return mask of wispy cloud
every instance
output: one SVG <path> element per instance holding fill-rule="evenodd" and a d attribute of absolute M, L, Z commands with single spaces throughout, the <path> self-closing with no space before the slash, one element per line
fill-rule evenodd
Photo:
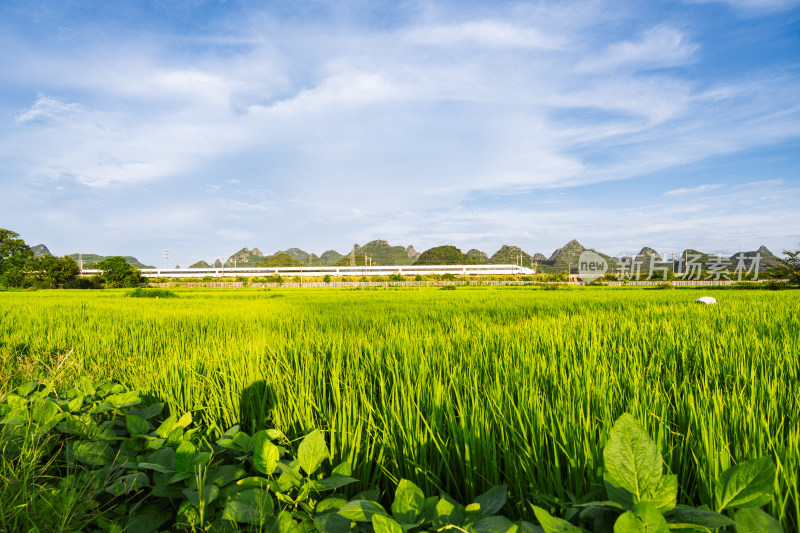
<path fill-rule="evenodd" d="M 17 115 L 15 119 L 19 125 L 44 124 L 67 120 L 84 112 L 84 107 L 77 103 L 70 103 L 64 102 L 58 99 L 39 94 L 38 98 L 31 107 Z"/>
<path fill-rule="evenodd" d="M 596 56 L 587 58 L 578 64 L 578 69 L 591 72 L 614 71 L 627 68 L 636 69 L 649 69 L 671 67 L 682 65 L 692 62 L 699 45 L 690 41 L 684 33 L 674 28 L 667 26 L 656 26 L 645 31 L 639 39 L 634 41 L 625 41 L 612 44 Z"/>
<path fill-rule="evenodd" d="M 425 26 L 409 30 L 404 36 L 407 43 L 438 46 L 451 46 L 470 45 L 490 47 L 531 48 L 558 49 L 565 45 L 565 38 L 555 35 L 548 35 L 533 27 L 524 27 L 503 21 L 483 20 L 445 26 Z"/>
<path fill-rule="evenodd" d="M 725 186 L 721 184 L 704 184 L 696 187 L 686 188 L 673 189 L 663 193 L 662 196 L 674 196 L 694 194 L 699 194 L 719 189 Z"/>

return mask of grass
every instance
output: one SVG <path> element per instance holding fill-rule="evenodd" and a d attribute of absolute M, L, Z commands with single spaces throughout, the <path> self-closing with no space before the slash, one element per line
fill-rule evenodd
<path fill-rule="evenodd" d="M 728 291 L 717 294 L 718 306 L 696 306 L 701 290 L 663 291 L 619 288 L 555 291 L 518 288 L 462 287 L 446 295 L 435 289 L 173 290 L 181 298 L 129 300 L 128 291 L 0 293 L 0 391 L 31 378 L 67 383 L 78 374 L 119 381 L 163 399 L 174 412 L 195 411 L 195 417 L 224 430 L 245 415 L 255 429 L 268 423 L 295 437 L 318 427 L 329 432 L 334 464 L 347 459 L 366 485 L 392 486 L 402 478 L 412 480 L 430 494 L 442 489 L 461 501 L 469 501 L 492 485 L 508 482 L 514 515 L 531 516 L 531 506 L 597 499 L 601 494 L 602 449 L 612 422 L 624 412 L 632 412 L 658 444 L 669 470 L 679 476 L 680 502 L 713 507 L 713 482 L 729 465 L 766 454 L 776 458 L 778 474 L 771 511 L 790 531 L 798 528 L 798 461 L 800 457 L 800 355 L 796 339 L 800 337 L 800 294 L 796 291 Z"/>

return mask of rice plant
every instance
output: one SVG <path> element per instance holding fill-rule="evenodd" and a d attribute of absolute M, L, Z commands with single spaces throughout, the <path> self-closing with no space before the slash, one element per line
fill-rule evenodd
<path fill-rule="evenodd" d="M 406 478 L 428 492 L 445 491 L 460 501 L 472 501 L 495 484 L 509 487 L 509 516 L 532 517 L 534 506 L 554 509 L 602 497 L 602 453 L 612 422 L 626 412 L 632 413 L 659 446 L 668 470 L 677 476 L 682 501 L 715 508 L 713 482 L 732 465 L 769 454 L 778 464 L 774 500 L 768 510 L 791 531 L 800 525 L 798 467 L 800 456 L 800 295 L 795 291 L 728 291 L 716 293 L 718 306 L 695 306 L 700 290 L 600 289 L 552 291 L 524 288 L 463 287 L 449 293 L 433 289 L 174 290 L 179 299 L 125 298 L 126 291 L 0 293 L 0 386 L 5 391 L 25 380 L 49 378 L 49 365 L 25 365 L 26 360 L 51 361 L 54 354 L 70 354 L 69 362 L 96 379 L 115 379 L 160 399 L 174 412 L 194 411 L 196 419 L 221 432 L 241 420 L 251 431 L 274 426 L 293 439 L 318 427 L 330 434 L 332 463 L 349 462 L 361 484 L 352 490 L 394 485 Z"/>

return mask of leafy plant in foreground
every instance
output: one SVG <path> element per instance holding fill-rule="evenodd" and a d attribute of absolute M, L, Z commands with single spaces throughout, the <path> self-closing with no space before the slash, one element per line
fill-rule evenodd
<path fill-rule="evenodd" d="M 403 533 L 409 531 L 539 532 L 554 533 L 586 531 L 582 525 L 598 532 L 666 532 L 670 530 L 709 531 L 733 526 L 738 533 L 782 531 L 779 523 L 759 508 L 771 501 L 775 470 L 770 458 L 757 459 L 728 469 L 716 483 L 717 512 L 677 505 L 677 476 L 663 473 L 663 462 L 658 448 L 630 414 L 623 415 L 612 428 L 604 453 L 604 481 L 609 500 L 576 506 L 569 521 L 552 516 L 547 510 L 532 506 L 538 525 L 497 515 L 506 504 L 506 485 L 493 487 L 465 507 L 445 494 L 426 498 L 422 490 L 408 480 L 400 480 L 390 508 L 382 507 L 378 490 L 369 490 L 348 498 L 339 490 L 355 482 L 349 464 L 330 465 L 329 449 L 319 429 L 303 437 L 296 451 L 283 433 L 271 428 L 248 435 L 235 425 L 213 443 L 201 429 L 193 426 L 191 413 L 163 418 L 161 403 L 146 404 L 138 394 L 113 383 L 94 384 L 84 377 L 62 396 L 50 388 L 28 382 L 0 400 L 0 445 L 4 469 L 18 467 L 22 462 L 46 465 L 34 483 L 42 496 L 16 508 L 42 509 L 43 502 L 52 502 L 55 529 L 93 528 L 115 532 L 143 533 L 168 528 L 207 531 L 254 530 L 287 533 L 362 531 L 380 533 Z M 16 529 L 32 520 L 2 515 L 3 529 Z"/>
<path fill-rule="evenodd" d="M 772 486 L 775 480 L 775 468 L 770 457 L 764 457 L 732 467 L 725 471 L 716 484 L 717 512 L 677 504 L 678 487 L 677 476 L 663 473 L 663 459 L 656 445 L 630 414 L 623 414 L 614 425 L 603 453 L 605 467 L 604 482 L 609 500 L 576 506 L 581 508 L 580 518 L 593 526 L 592 531 L 622 533 L 655 532 L 666 533 L 671 529 L 698 531 L 710 531 L 734 525 L 737 533 L 782 532 L 781 524 L 759 508 L 772 500 Z M 583 531 L 569 522 L 552 517 L 543 509 L 535 506 L 534 510 L 546 533 Z M 733 519 L 719 513 L 734 510 Z"/>

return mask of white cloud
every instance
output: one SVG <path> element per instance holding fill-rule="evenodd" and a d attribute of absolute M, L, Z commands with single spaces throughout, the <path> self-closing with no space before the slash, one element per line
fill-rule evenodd
<path fill-rule="evenodd" d="M 406 41 L 412 44 L 443 46 L 471 45 L 503 48 L 507 47 L 556 49 L 561 48 L 565 45 L 565 38 L 558 36 L 545 34 L 536 28 L 521 26 L 504 22 L 489 20 L 481 20 L 453 25 L 429 26 L 414 28 L 406 32 L 404 36 Z"/>
<path fill-rule="evenodd" d="M 675 189 L 667 191 L 662 194 L 664 196 L 673 196 L 693 194 L 698 194 L 719 189 L 725 186 L 721 184 L 704 184 L 696 187 Z"/>
<path fill-rule="evenodd" d="M 32 106 L 25 111 L 17 115 L 15 119 L 17 123 L 21 125 L 32 124 L 40 124 L 51 123 L 69 119 L 78 115 L 85 111 L 81 105 L 76 103 L 67 103 L 57 99 L 40 94 Z"/>
<path fill-rule="evenodd" d="M 684 33 L 674 28 L 666 26 L 659 26 L 646 30 L 638 41 L 626 41 L 613 44 L 609 46 L 598 55 L 582 61 L 577 65 L 578 70 L 590 72 L 615 71 L 621 69 L 648 69 L 672 67 L 688 64 L 694 60 L 695 53 L 699 48 L 698 44 L 689 41 Z"/>

